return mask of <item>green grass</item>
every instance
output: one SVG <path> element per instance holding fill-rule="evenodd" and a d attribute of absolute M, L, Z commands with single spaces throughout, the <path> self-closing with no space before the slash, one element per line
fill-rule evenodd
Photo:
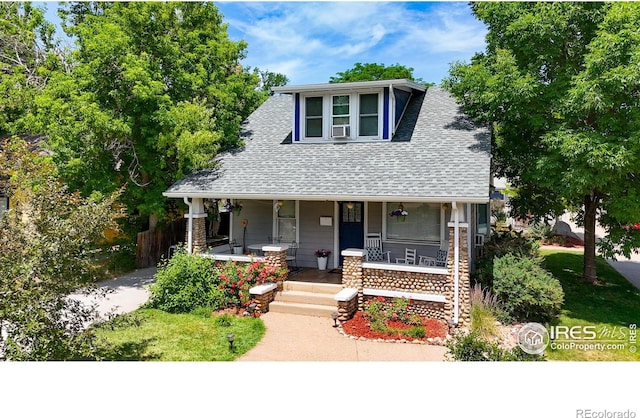
<path fill-rule="evenodd" d="M 557 322 L 551 325 L 578 326 L 596 326 L 597 340 L 611 339 L 601 335 L 604 328 L 611 330 L 625 328 L 628 336 L 628 326 L 633 323 L 640 324 L 640 292 L 615 270 L 603 258 L 597 257 L 597 271 L 599 284 L 591 285 L 581 281 L 583 258 L 582 252 L 562 250 L 542 250 L 541 254 L 545 257 L 545 266 L 561 283 L 565 296 L 562 312 Z M 555 350 L 547 349 L 545 352 L 549 360 L 574 361 L 640 361 L 640 353 L 631 353 L 627 348 L 623 350 Z M 629 342 L 628 337 L 622 341 Z M 640 347 L 640 341 L 635 345 Z"/>
<path fill-rule="evenodd" d="M 97 331 L 98 336 L 109 342 L 101 352 L 106 360 L 157 361 L 232 361 L 254 347 L 265 334 L 264 322 L 258 318 L 228 316 L 230 324 L 226 326 L 222 325 L 219 316 L 198 314 L 171 314 L 153 309 L 141 309 L 102 326 Z M 230 350 L 226 336 L 231 333 L 235 334 L 234 349 Z"/>

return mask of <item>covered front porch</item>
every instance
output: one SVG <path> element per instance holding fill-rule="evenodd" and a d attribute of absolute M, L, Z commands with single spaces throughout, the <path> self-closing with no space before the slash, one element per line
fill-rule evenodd
<path fill-rule="evenodd" d="M 403 262 L 407 249 L 416 251 L 415 265 L 422 260 L 433 259 L 438 255 L 438 250 L 447 249 L 450 237 L 448 222 L 468 223 L 471 236 L 486 236 L 488 232 L 487 205 L 474 202 L 408 201 L 340 200 L 295 200 L 283 198 L 259 199 L 208 197 L 194 197 L 184 199 L 189 207 L 187 230 L 187 251 L 214 254 L 241 254 L 249 256 L 262 256 L 262 247 L 275 244 L 285 247 L 288 251 L 290 267 L 316 270 L 319 266 L 316 254 L 318 250 L 329 250 L 327 270 L 339 269 L 343 264 L 342 251 L 349 248 L 366 249 L 365 238 L 370 232 L 381 236 L 381 249 L 386 256 L 385 260 L 392 263 Z M 473 246 L 484 239 L 469 239 L 466 244 L 468 253 L 473 254 Z"/>

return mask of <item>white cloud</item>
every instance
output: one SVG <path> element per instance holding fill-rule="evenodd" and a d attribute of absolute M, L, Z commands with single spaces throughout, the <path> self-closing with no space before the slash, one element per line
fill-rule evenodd
<path fill-rule="evenodd" d="M 389 65 L 397 63 L 413 67 L 415 76 L 424 78 L 425 68 L 443 70 L 442 62 L 448 63 L 456 59 L 469 59 L 473 53 L 484 49 L 485 26 L 473 17 L 467 4 L 455 2 L 450 3 L 342 2 L 232 2 L 217 4 L 223 13 L 233 39 L 245 39 L 248 43 L 248 57 L 245 64 L 286 74 L 296 84 L 311 82 L 325 82 L 339 71 L 348 70 L 356 62 L 374 62 Z M 442 74 L 433 79 L 430 75 L 428 81 L 440 81 Z M 432 65 L 436 60 L 441 65 Z"/>

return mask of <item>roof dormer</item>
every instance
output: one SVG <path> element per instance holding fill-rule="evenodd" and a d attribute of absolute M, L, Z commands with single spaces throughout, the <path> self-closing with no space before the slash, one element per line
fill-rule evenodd
<path fill-rule="evenodd" d="M 292 120 L 292 142 L 297 143 L 351 142 L 387 141 L 391 140 L 413 93 L 426 91 L 426 87 L 411 81 L 402 79 L 400 80 L 384 80 L 361 82 L 320 84 L 276 87 L 272 91 L 281 94 L 291 94 L 294 102 Z"/>

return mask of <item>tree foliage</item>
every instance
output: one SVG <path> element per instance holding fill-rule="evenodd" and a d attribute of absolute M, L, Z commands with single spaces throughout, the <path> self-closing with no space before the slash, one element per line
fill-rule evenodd
<path fill-rule="evenodd" d="M 492 124 L 494 166 L 497 176 L 506 176 L 519 193 L 511 201 L 514 216 L 554 217 L 566 209 L 579 210 L 578 222 L 585 226 L 585 280 L 596 281 L 595 260 L 595 226 L 597 217 L 609 234 L 601 246 L 606 255 L 628 254 L 632 248 L 640 246 L 640 232 L 630 230 L 625 226 L 640 219 L 640 139 L 638 102 L 640 97 L 640 5 L 632 3 L 587 3 L 565 2 L 539 3 L 481 3 L 472 4 L 474 15 L 488 26 L 486 51 L 476 54 L 469 63 L 453 63 L 445 85 L 460 101 L 465 111 L 483 123 Z"/>
<path fill-rule="evenodd" d="M 166 215 L 170 203 L 161 196 L 168 186 L 190 171 L 210 166 L 217 152 L 240 146 L 239 137 L 240 124 L 268 95 L 259 88 L 262 82 L 285 82 L 278 77 L 255 69 L 243 68 L 240 62 L 246 55 L 246 43 L 230 41 L 220 14 L 213 3 L 96 2 L 67 4 L 62 12 L 65 33 L 75 38 L 76 46 L 71 58 L 73 64 L 68 71 L 59 71 L 51 77 L 43 94 L 36 97 L 36 109 L 27 120 L 30 130 L 46 134 L 60 172 L 72 187 L 87 195 L 94 191 L 107 193 L 127 184 L 127 190 L 123 196 L 130 213 Z"/>
<path fill-rule="evenodd" d="M 72 192 L 57 177 L 55 167 L 48 157 L 32 153 L 24 141 L 17 139 L 0 145 L 0 178 L 5 179 L 3 188 L 11 192 L 13 207 L 0 218 L 0 359 L 19 360 L 61 360 L 90 358 L 96 347 L 93 334 L 83 331 L 88 321 L 94 317 L 94 309 L 68 297 L 70 293 L 93 282 L 95 278 L 90 251 L 100 239 L 104 239 L 104 230 L 116 228 L 116 220 L 122 212 L 116 203 L 119 194 L 83 198 L 76 192 Z"/>
<path fill-rule="evenodd" d="M 42 10 L 31 6 L 30 2 L 0 2 L 0 74 L 2 74 L 0 81 L 0 136 L 16 132 L 20 129 L 14 125 L 32 108 L 33 98 L 44 87 L 51 72 L 61 68 L 61 52 L 53 38 L 54 26 L 45 20 Z"/>
<path fill-rule="evenodd" d="M 422 84 L 429 84 L 420 79 L 414 79 L 413 74 L 414 68 L 403 66 L 399 64 L 395 64 L 390 66 L 385 66 L 384 64 L 370 63 L 363 64 L 358 62 L 354 64 L 354 67 L 343 72 L 338 72 L 336 76 L 330 77 L 330 83 L 341 83 L 363 81 L 390 80 L 397 79 L 405 79 L 415 81 Z"/>

